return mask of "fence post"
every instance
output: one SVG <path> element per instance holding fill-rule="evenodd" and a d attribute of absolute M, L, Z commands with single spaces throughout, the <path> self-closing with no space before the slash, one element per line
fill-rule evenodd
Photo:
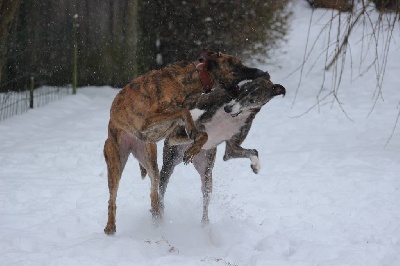
<path fill-rule="evenodd" d="M 30 109 L 33 109 L 34 107 L 34 78 L 32 75 L 30 78 Z"/>
<path fill-rule="evenodd" d="M 76 94 L 77 86 L 77 59 L 78 55 L 77 40 L 77 29 L 78 25 L 77 22 L 78 16 L 76 13 L 73 17 L 73 78 L 72 85 L 73 89 L 73 93 L 74 95 Z"/>

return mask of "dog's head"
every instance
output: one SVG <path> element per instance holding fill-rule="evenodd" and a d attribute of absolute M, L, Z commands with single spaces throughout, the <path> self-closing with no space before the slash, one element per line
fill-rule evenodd
<path fill-rule="evenodd" d="M 274 97 L 278 95 L 286 95 L 286 89 L 282 85 L 278 84 L 274 84 L 270 81 L 270 77 L 267 71 L 263 78 L 258 78 L 250 82 L 243 84 L 240 88 L 239 92 L 239 96 L 233 100 L 228 104 L 224 108 L 225 112 L 230 113 L 233 118 L 237 116 L 244 111 L 251 109 L 255 109 L 258 110 L 264 105 L 268 102 Z"/>
<path fill-rule="evenodd" d="M 252 80 L 264 76 L 265 72 L 256 68 L 251 68 L 244 65 L 242 63 L 237 57 L 230 55 L 218 52 L 214 52 L 208 49 L 204 49 L 202 53 L 201 52 L 201 57 L 205 59 L 206 63 L 207 70 L 212 73 L 216 81 L 220 83 L 223 87 L 225 89 L 231 92 L 236 92 L 238 83 L 244 80 Z"/>

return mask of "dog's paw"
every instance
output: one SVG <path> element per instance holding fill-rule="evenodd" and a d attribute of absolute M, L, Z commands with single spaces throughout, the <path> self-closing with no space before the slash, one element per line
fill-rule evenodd
<path fill-rule="evenodd" d="M 111 225 L 107 224 L 106 229 L 105 227 L 104 232 L 105 234 L 110 236 L 115 234 L 116 230 L 116 225 L 114 224 L 115 225 Z"/>
<path fill-rule="evenodd" d="M 257 174 L 259 173 L 260 169 L 259 165 L 253 165 L 252 163 L 251 167 L 254 173 Z"/>
<path fill-rule="evenodd" d="M 186 152 L 185 152 L 183 160 L 184 164 L 186 165 L 190 163 L 192 163 L 194 155 L 193 154 L 189 154 Z"/>
<path fill-rule="evenodd" d="M 184 154 L 184 158 L 183 159 L 185 165 L 186 165 L 192 162 L 194 157 L 200 152 L 201 148 L 199 149 L 198 145 L 193 144 Z"/>
<path fill-rule="evenodd" d="M 254 173 L 257 174 L 260 172 L 261 166 L 258 156 L 251 156 L 250 159 L 252 163 L 251 162 L 251 167 Z"/>
<path fill-rule="evenodd" d="M 225 161 L 227 161 L 232 158 L 230 155 L 226 154 L 224 154 L 223 159 Z"/>
<path fill-rule="evenodd" d="M 155 211 L 151 209 L 150 212 L 152 213 L 152 217 L 153 225 L 158 226 L 160 226 L 161 225 L 163 220 L 163 216 L 160 210 L 156 211 Z"/>

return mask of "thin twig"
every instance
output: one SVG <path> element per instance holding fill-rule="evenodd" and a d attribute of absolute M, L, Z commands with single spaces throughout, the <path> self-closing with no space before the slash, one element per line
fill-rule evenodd
<path fill-rule="evenodd" d="M 304 68 L 306 60 L 307 49 L 308 45 L 311 28 L 314 11 L 312 11 L 310 18 L 310 20 L 307 35 L 307 39 L 305 49 L 304 51 L 303 62 L 301 66 L 300 73 L 300 77 L 298 85 L 296 89 L 295 95 L 292 104 L 292 108 L 293 108 L 295 100 L 296 100 L 299 89 L 301 84 Z"/>

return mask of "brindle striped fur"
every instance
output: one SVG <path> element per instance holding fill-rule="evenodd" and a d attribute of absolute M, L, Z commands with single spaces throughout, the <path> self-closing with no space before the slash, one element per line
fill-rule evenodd
<path fill-rule="evenodd" d="M 110 112 L 110 119 L 108 127 L 108 137 L 104 146 L 104 154 L 108 170 L 108 184 L 110 196 L 108 204 L 108 221 L 104 231 L 108 235 L 116 233 L 116 200 L 119 181 L 129 155 L 132 154 L 139 161 L 142 171 L 148 172 L 151 182 L 151 210 L 154 220 L 157 221 L 162 218 L 160 212 L 158 190 L 160 176 L 157 161 L 157 149 L 156 142 L 167 137 L 177 126 L 184 126 L 189 138 L 194 142 L 184 154 L 184 162 L 189 163 L 195 155 L 199 153 L 203 145 L 207 140 L 207 133 L 198 131 L 191 116 L 189 110 L 195 107 L 196 101 L 204 91 L 194 64 L 190 62 L 180 62 L 166 67 L 160 70 L 152 71 L 137 78 L 123 88 L 116 96 L 112 104 Z M 262 76 L 264 72 L 255 68 L 249 68 L 241 64 L 240 60 L 230 55 L 217 53 L 205 49 L 203 53 L 207 63 L 206 68 L 211 79 L 223 85 L 226 90 L 233 90 L 241 80 L 252 79 Z"/>

